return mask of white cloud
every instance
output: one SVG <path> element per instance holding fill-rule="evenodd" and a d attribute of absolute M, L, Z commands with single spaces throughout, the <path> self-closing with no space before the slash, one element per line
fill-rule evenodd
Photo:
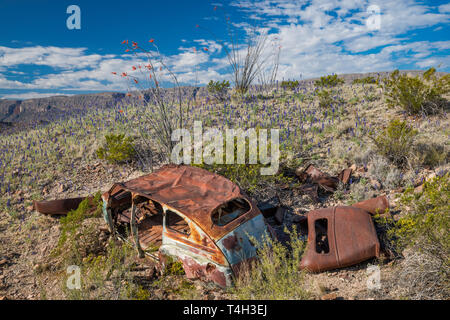
<path fill-rule="evenodd" d="M 389 1 L 385 0 L 375 1 L 380 9 L 380 30 L 371 30 L 365 25 L 369 15 L 367 8 L 375 2 L 367 0 L 263 0 L 259 1 L 237 1 L 231 4 L 237 6 L 250 17 L 254 18 L 272 28 L 267 42 L 281 47 L 280 64 L 278 78 L 298 78 L 301 73 L 306 78 L 332 73 L 347 73 L 392 70 L 400 64 L 406 64 L 422 68 L 441 64 L 441 68 L 450 68 L 450 60 L 446 50 L 450 50 L 450 41 L 415 41 L 411 31 L 420 32 L 420 28 L 433 27 L 450 21 L 450 4 L 433 7 L 414 0 Z M 35 46 L 19 48 L 0 47 L 0 89 L 27 89 L 33 91 L 40 89 L 65 91 L 70 90 L 97 91 L 126 91 L 129 86 L 120 73 L 125 72 L 137 77 L 141 83 L 144 76 L 148 78 L 148 73 L 140 74 L 142 68 L 132 72 L 131 67 L 148 64 L 144 55 L 118 55 L 89 53 L 88 48 L 62 48 L 54 46 Z M 194 83 L 205 84 L 210 80 L 232 79 L 225 72 L 230 69 L 220 43 L 211 39 L 183 39 L 182 44 L 177 53 L 162 57 L 181 83 Z M 23 65 L 46 66 L 52 68 L 52 72 L 42 75 L 29 73 L 31 80 L 22 82 L 15 80 L 22 70 L 18 69 Z M 248 24 L 236 21 L 235 26 L 249 30 Z M 163 69 L 161 76 L 164 81 L 169 79 L 167 72 Z M 271 52 L 266 52 L 265 56 L 269 57 Z M 7 76 L 15 74 L 14 79 Z M 29 92 L 38 95 L 43 93 Z M 116 71 L 119 75 L 112 75 Z"/>
<path fill-rule="evenodd" d="M 95 66 L 103 57 L 98 54 L 85 54 L 86 48 L 63 48 L 51 46 L 47 47 L 38 46 L 18 48 L 11 48 L 2 46 L 0 49 L 0 66 L 12 66 L 26 64 L 31 64 L 66 69 L 78 69 Z"/>
<path fill-rule="evenodd" d="M 445 4 L 438 7 L 439 12 L 444 13 L 449 13 L 450 11 L 450 3 L 446 4 Z"/>
<path fill-rule="evenodd" d="M 431 62 L 430 55 L 449 49 L 447 41 L 414 41 L 409 32 L 441 23 L 449 23 L 450 14 L 446 14 L 447 7 L 440 6 L 438 14 L 434 8 L 412 0 L 392 1 L 327 0 L 305 1 L 272 0 L 252 1 L 235 1 L 233 5 L 241 7 L 248 13 L 276 21 L 270 24 L 279 38 L 282 49 L 280 60 L 280 77 L 289 78 L 297 77 L 300 73 L 306 76 L 316 76 L 332 72 L 357 72 L 387 70 L 394 68 L 400 63 L 409 63 L 418 66 L 429 64 L 419 62 L 426 59 Z M 379 5 L 379 10 L 380 27 L 377 31 L 369 29 L 366 24 L 370 14 L 367 10 L 371 4 Z M 450 67 L 444 58 L 442 67 Z M 373 54 L 359 54 L 373 49 Z M 296 19 L 298 23 L 287 23 Z"/>

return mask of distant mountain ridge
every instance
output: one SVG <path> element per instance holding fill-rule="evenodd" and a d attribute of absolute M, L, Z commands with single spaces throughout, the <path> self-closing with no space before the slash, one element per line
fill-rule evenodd
<path fill-rule="evenodd" d="M 85 94 L 69 96 L 54 96 L 50 97 L 21 100 L 10 100 L 0 99 L 0 122 L 29 122 L 50 121 L 58 117 L 82 111 L 90 107 L 97 107 L 106 108 L 111 107 L 129 98 L 123 93 L 107 92 L 103 93 Z"/>

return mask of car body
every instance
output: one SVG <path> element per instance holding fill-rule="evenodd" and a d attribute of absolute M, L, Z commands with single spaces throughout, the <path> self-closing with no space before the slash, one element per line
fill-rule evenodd
<path fill-rule="evenodd" d="M 131 237 L 141 255 L 147 254 L 164 264 L 168 256 L 182 262 L 187 277 L 211 281 L 222 287 L 230 286 L 242 265 L 256 257 L 257 243 L 274 235 L 257 206 L 249 197 L 242 193 L 238 186 L 224 177 L 200 168 L 186 165 L 165 165 L 157 171 L 123 183 L 117 183 L 102 195 L 104 217 L 112 232 L 118 233 L 121 237 L 126 238 L 127 230 L 131 230 Z"/>

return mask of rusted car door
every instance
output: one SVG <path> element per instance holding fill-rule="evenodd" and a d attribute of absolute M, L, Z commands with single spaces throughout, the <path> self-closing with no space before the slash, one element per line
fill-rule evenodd
<path fill-rule="evenodd" d="M 303 259 L 300 267 L 313 272 L 319 272 L 327 270 L 349 266 L 371 258 L 379 256 L 380 246 L 374 226 L 370 214 L 364 210 L 359 208 L 340 206 L 310 211 L 307 217 L 308 221 L 308 241 L 307 250 Z"/>

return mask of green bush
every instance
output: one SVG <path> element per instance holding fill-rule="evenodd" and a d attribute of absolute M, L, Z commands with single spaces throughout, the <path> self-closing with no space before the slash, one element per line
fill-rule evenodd
<path fill-rule="evenodd" d="M 406 214 L 396 222 L 391 219 L 384 224 L 390 226 L 387 231 L 387 237 L 396 252 L 402 252 L 404 259 L 399 265 L 395 273 L 396 285 L 402 289 L 404 296 L 413 299 L 448 299 L 450 295 L 450 206 L 449 198 L 450 190 L 450 174 L 448 173 L 441 177 L 437 176 L 432 180 L 425 183 L 422 192 L 415 192 L 412 187 L 407 189 L 403 194 L 400 200 L 401 208 Z"/>
<path fill-rule="evenodd" d="M 107 161 L 111 163 L 120 163 L 128 161 L 132 159 L 135 154 L 135 151 L 133 143 L 133 138 L 127 137 L 123 134 L 109 134 L 105 136 L 106 141 L 105 144 L 96 151 L 98 157 Z"/>
<path fill-rule="evenodd" d="M 334 100 L 331 95 L 330 91 L 324 90 L 322 90 L 318 92 L 319 103 L 319 107 L 322 108 L 327 108 L 331 106 L 333 104 Z"/>
<path fill-rule="evenodd" d="M 91 202 L 88 197 L 81 202 L 76 210 L 72 210 L 65 216 L 60 219 L 60 226 L 61 232 L 58 245 L 62 245 L 66 242 L 67 238 L 72 236 L 80 226 L 83 220 L 90 218 L 96 218 L 101 217 L 102 211 L 102 204 L 101 193 L 97 192 L 94 196 Z"/>
<path fill-rule="evenodd" d="M 376 84 L 378 80 L 371 76 L 370 76 L 362 78 L 354 79 L 352 83 L 355 84 Z"/>
<path fill-rule="evenodd" d="M 248 138 L 246 138 L 245 143 L 240 146 L 244 148 L 245 154 L 245 163 L 239 164 L 240 163 L 226 164 L 226 154 L 224 151 L 222 163 L 217 163 L 207 164 L 203 160 L 201 164 L 191 164 L 193 165 L 221 175 L 227 178 L 238 185 L 242 189 L 251 194 L 256 194 L 261 190 L 265 190 L 268 184 L 280 183 L 285 184 L 291 183 L 294 179 L 286 176 L 279 170 L 275 175 L 261 175 L 261 169 L 270 166 L 259 163 L 253 164 L 249 164 L 249 147 Z M 238 139 L 234 138 L 234 160 L 238 159 Z M 271 144 L 269 140 L 267 148 L 268 152 L 270 152 Z M 259 146 L 258 144 L 256 151 L 259 155 Z M 226 150 L 226 140 L 225 142 L 225 146 L 224 150 Z M 256 132 L 258 136 L 258 128 Z"/>
<path fill-rule="evenodd" d="M 77 290 L 68 289 L 66 283 L 68 279 L 68 274 L 62 273 L 61 285 L 67 299 L 72 300 L 123 300 L 127 299 L 138 300 L 148 300 L 151 296 L 150 292 L 140 285 L 132 272 L 136 265 L 135 258 L 135 251 L 131 244 L 119 242 L 113 239 L 110 239 L 104 254 L 98 255 L 92 254 L 82 260 L 84 261 L 77 264 L 81 269 L 81 288 Z"/>
<path fill-rule="evenodd" d="M 210 80 L 210 81 L 207 86 L 207 89 L 209 93 L 219 100 L 225 100 L 230 85 L 229 81 L 222 80 L 224 81 L 221 81 L 223 82 Z"/>
<path fill-rule="evenodd" d="M 450 283 L 449 279 L 450 273 L 450 206 L 449 202 L 450 186 L 450 173 L 444 175 L 425 182 L 422 192 L 415 191 L 413 187 L 406 189 L 400 198 L 400 208 L 403 216 L 397 220 L 387 217 L 375 216 L 375 222 L 379 239 L 386 251 L 391 253 L 393 257 L 402 257 L 394 271 L 392 284 L 401 296 L 411 299 L 448 299 L 450 295 Z"/>
<path fill-rule="evenodd" d="M 419 164 L 433 168 L 445 163 L 449 161 L 449 151 L 445 149 L 445 145 L 435 144 L 437 143 L 419 143 L 414 146 L 415 151 L 413 152 L 417 155 Z"/>
<path fill-rule="evenodd" d="M 98 235 L 99 231 L 93 223 L 83 223 L 88 222 L 93 218 L 101 218 L 102 212 L 102 206 L 101 193 L 97 192 L 91 201 L 87 198 L 81 202 L 76 210 L 72 210 L 65 216 L 61 217 L 60 222 L 60 228 L 61 232 L 59 237 L 57 247 L 52 251 L 52 256 L 64 263 L 75 264 L 80 263 L 82 259 L 91 253 L 96 253 L 100 250 L 99 246 Z M 95 219 L 92 222 L 98 221 Z"/>
<path fill-rule="evenodd" d="M 424 246 L 433 251 L 434 255 L 445 255 L 450 259 L 450 201 L 449 197 L 450 193 L 450 174 L 448 173 L 441 177 L 437 176 L 430 181 L 425 182 L 422 192 L 418 193 L 411 187 L 404 192 L 401 198 L 401 203 L 405 209 L 409 209 L 409 214 L 398 221 L 399 228 L 397 232 L 400 238 L 399 242 L 402 248 L 414 245 Z"/>
<path fill-rule="evenodd" d="M 340 79 L 336 74 L 333 75 L 323 76 L 318 80 L 315 81 L 315 85 L 317 86 L 324 87 L 334 87 L 336 86 L 344 83 L 344 80 Z"/>
<path fill-rule="evenodd" d="M 183 266 L 183 263 L 170 256 L 167 256 L 166 259 L 166 265 L 164 269 L 164 274 L 165 276 L 170 275 L 184 275 L 185 273 Z"/>
<path fill-rule="evenodd" d="M 235 282 L 235 286 L 232 290 L 238 299 L 246 300 L 249 299 L 266 300 L 307 299 L 311 298 L 311 294 L 305 287 L 305 272 L 298 269 L 305 249 L 305 243 L 294 228 L 292 231 L 285 230 L 290 237 L 289 250 L 286 246 L 275 240 L 267 239 L 259 244 L 258 256 L 258 260 L 252 264 L 244 267 L 240 270 L 239 275 Z"/>
<path fill-rule="evenodd" d="M 413 129 L 404 122 L 396 119 L 390 121 L 387 127 L 376 135 L 375 137 L 371 136 L 379 154 L 385 157 L 397 166 L 402 167 L 408 163 L 408 159 L 411 153 L 413 142 L 417 134 L 417 131 Z"/>
<path fill-rule="evenodd" d="M 287 81 L 282 81 L 281 83 L 281 87 L 285 90 L 293 90 L 299 86 L 299 82 L 298 80 L 292 81 L 293 80 L 289 80 Z"/>
<path fill-rule="evenodd" d="M 446 106 L 448 102 L 443 96 L 450 92 L 450 75 L 446 75 L 440 78 L 436 77 L 434 68 L 431 68 L 425 72 L 421 79 L 419 76 L 411 77 L 406 74 L 400 75 L 399 70 L 395 70 L 389 77 L 383 80 L 383 85 L 386 96 L 386 103 L 391 107 L 395 107 L 399 106 L 409 114 L 427 114 L 439 112 Z"/>

